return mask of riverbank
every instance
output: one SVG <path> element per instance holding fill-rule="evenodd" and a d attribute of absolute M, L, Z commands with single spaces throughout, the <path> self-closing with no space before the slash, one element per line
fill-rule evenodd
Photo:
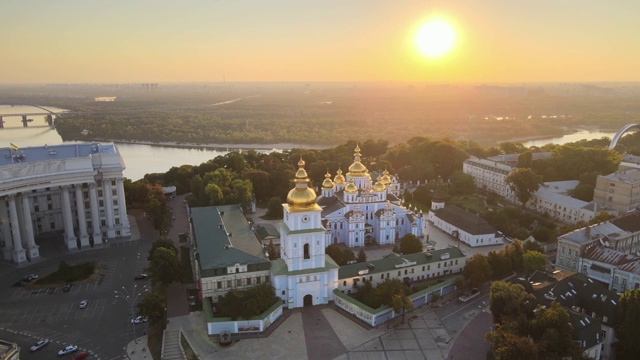
<path fill-rule="evenodd" d="M 275 151 L 290 150 L 296 148 L 316 150 L 321 150 L 331 148 L 337 145 L 327 146 L 286 143 L 266 144 L 203 144 L 189 143 L 167 142 L 133 141 L 110 139 L 95 139 L 93 140 L 83 140 L 85 141 L 108 142 L 119 144 L 146 145 L 151 146 L 175 148 L 194 149 L 202 149 L 224 151 L 240 150 Z"/>

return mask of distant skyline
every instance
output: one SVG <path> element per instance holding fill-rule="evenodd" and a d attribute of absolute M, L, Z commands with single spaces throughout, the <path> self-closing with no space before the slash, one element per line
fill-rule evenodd
<path fill-rule="evenodd" d="M 85 0 L 2 0 L 0 6 L 0 84 L 35 83 L 223 82 L 294 81 L 386 81 L 452 83 L 592 82 L 640 82 L 640 5 L 640 1 L 514 0 L 406 1 L 402 0 L 246 1 L 187 0 L 183 1 L 146 0 L 105 2 Z M 445 20 L 454 29 L 456 40 L 451 52 L 439 58 L 429 58 L 420 53 L 415 42 L 416 31 L 429 19 Z"/>

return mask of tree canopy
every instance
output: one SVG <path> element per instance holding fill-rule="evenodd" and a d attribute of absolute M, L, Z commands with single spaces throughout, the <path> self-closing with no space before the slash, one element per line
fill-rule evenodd
<path fill-rule="evenodd" d="M 510 188 L 516 195 L 516 196 L 523 206 L 531 199 L 532 195 L 539 187 L 542 182 L 542 176 L 538 175 L 532 170 L 528 168 L 515 168 L 506 176 L 505 181 Z"/>

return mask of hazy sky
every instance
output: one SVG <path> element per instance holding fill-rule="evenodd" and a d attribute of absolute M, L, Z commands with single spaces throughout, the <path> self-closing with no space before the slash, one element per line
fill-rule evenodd
<path fill-rule="evenodd" d="M 209 82 L 226 81 L 407 81 L 446 82 L 620 81 L 640 81 L 640 1 L 558 0 L 465 0 L 453 1 L 355 0 L 290 1 L 142 0 L 0 0 L 0 83 Z M 413 36 L 420 25 L 434 16 L 450 22 L 458 35 L 454 51 L 440 59 L 426 59 L 416 49 Z"/>

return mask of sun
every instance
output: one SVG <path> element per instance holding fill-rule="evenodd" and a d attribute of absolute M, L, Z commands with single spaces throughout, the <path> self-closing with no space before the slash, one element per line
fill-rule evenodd
<path fill-rule="evenodd" d="M 418 29 L 415 38 L 416 45 L 420 53 L 428 57 L 436 58 L 444 56 L 454 47 L 456 38 L 455 33 L 450 24 L 443 20 L 435 19 L 427 22 Z"/>

